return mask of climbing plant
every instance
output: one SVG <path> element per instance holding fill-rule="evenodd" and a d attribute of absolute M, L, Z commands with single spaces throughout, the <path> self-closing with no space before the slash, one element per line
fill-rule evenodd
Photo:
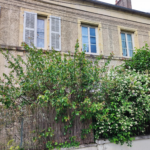
<path fill-rule="evenodd" d="M 0 102 L 4 105 L 9 109 L 10 107 L 15 109 L 17 108 L 21 111 L 24 106 L 29 105 L 33 107 L 37 105 L 43 107 L 51 106 L 55 109 L 56 113 L 55 120 L 57 122 L 61 120 L 64 123 L 69 122 L 65 127 L 64 135 L 73 125 L 75 117 L 78 116 L 81 121 L 92 119 L 93 117 L 99 120 L 99 115 L 103 108 L 104 102 L 100 88 L 102 79 L 113 54 L 112 53 L 106 62 L 102 67 L 100 61 L 103 56 L 87 59 L 85 52 L 79 52 L 78 48 L 79 48 L 78 42 L 77 42 L 74 53 L 68 52 L 69 53 L 64 53 L 53 51 L 45 51 L 41 49 L 32 48 L 27 45 L 23 43 L 25 50 L 24 52 L 25 60 L 20 56 L 15 56 L 8 51 L 2 51 L 3 56 L 4 56 L 8 63 L 7 67 L 11 73 L 7 74 L 3 73 L 3 77 L 0 81 Z M 83 139 L 87 137 L 85 136 L 94 129 L 91 124 L 88 129 L 83 130 L 81 135 Z M 73 144 L 64 143 L 61 147 L 68 146 L 73 146 L 79 144 L 75 142 L 76 137 L 70 137 L 70 142 Z M 51 140 L 46 144 L 48 149 L 62 144 L 61 143 L 51 145 Z"/>

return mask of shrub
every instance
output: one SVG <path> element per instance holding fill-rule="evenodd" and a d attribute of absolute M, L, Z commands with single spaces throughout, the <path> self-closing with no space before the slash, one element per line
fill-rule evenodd
<path fill-rule="evenodd" d="M 124 142 L 127 142 L 130 146 L 134 136 L 143 134 L 145 131 L 146 126 L 147 128 L 147 122 L 149 121 L 150 105 L 150 78 L 148 74 L 141 74 L 135 70 L 123 69 L 120 66 L 119 69 L 112 69 L 109 73 L 107 77 L 103 81 L 102 86 L 102 90 L 105 94 L 104 100 L 105 99 L 106 100 L 105 105 L 102 110 L 101 112 L 101 116 L 108 116 L 102 120 L 97 120 L 95 126 L 96 133 L 95 136 L 97 140 L 100 137 L 108 138 L 111 142 L 124 144 Z"/>
<path fill-rule="evenodd" d="M 85 53 L 86 52 L 78 52 L 78 42 L 75 47 L 75 53 L 62 54 L 61 52 L 51 51 L 43 51 L 42 49 L 38 50 L 34 47 L 32 48 L 25 44 L 24 45 L 26 52 L 26 61 L 19 56 L 15 57 L 9 51 L 5 52 L 2 52 L 6 59 L 8 63 L 7 67 L 10 71 L 9 75 L 3 73 L 3 80 L 0 80 L 0 101 L 8 108 L 13 107 L 14 109 L 19 108 L 21 111 L 23 107 L 27 105 L 34 106 L 39 105 L 43 107 L 52 106 L 56 112 L 55 121 L 61 120 L 63 123 L 67 123 L 67 126 L 65 126 L 65 131 L 72 127 L 75 117 L 79 116 L 82 121 L 90 119 L 93 117 L 98 118 L 100 113 L 103 108 L 103 101 L 101 91 L 99 90 L 101 81 L 106 70 L 106 66 L 109 64 L 112 54 L 104 66 L 100 66 L 99 60 L 101 60 L 102 56 L 97 57 L 93 59 L 87 59 Z M 91 132 L 92 127 L 91 127 L 85 131 L 83 131 L 81 136 L 84 138 L 84 134 Z M 23 112 L 20 113 L 23 115 Z"/>
<path fill-rule="evenodd" d="M 148 44 L 145 44 L 145 46 L 139 49 L 135 49 L 137 50 L 134 52 L 133 58 L 132 56 L 131 60 L 126 60 L 124 66 L 125 64 L 125 68 L 130 69 L 128 68 L 132 69 L 136 69 L 135 70 L 140 72 L 148 70 L 150 70 L 150 50 Z"/>

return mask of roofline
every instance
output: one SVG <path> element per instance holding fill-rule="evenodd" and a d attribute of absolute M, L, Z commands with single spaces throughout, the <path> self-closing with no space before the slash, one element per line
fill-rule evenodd
<path fill-rule="evenodd" d="M 150 17 L 150 13 L 148 13 L 140 11 L 133 9 L 128 8 L 116 5 L 110 4 L 105 2 L 94 0 L 85 0 L 85 1 L 94 3 L 95 4 L 102 5 L 114 8 L 115 9 L 127 12 L 137 14 L 148 17 Z"/>

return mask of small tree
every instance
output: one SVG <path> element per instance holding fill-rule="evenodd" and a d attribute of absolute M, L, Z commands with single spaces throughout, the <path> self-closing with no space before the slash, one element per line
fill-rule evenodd
<path fill-rule="evenodd" d="M 11 106 L 17 107 L 21 107 L 25 105 L 32 105 L 37 103 L 43 106 L 49 104 L 56 108 L 58 114 L 62 112 L 67 109 L 74 109 L 77 111 L 75 113 L 79 115 L 81 112 L 81 118 L 83 119 L 92 117 L 91 113 L 101 109 L 101 107 L 94 107 L 94 105 L 101 106 L 102 100 L 99 96 L 101 92 L 98 90 L 100 88 L 100 84 L 103 74 L 106 70 L 106 66 L 109 64 L 111 56 L 102 68 L 99 62 L 101 60 L 102 56 L 97 57 L 93 59 L 87 59 L 84 52 L 78 52 L 78 42 L 75 48 L 75 53 L 61 54 L 61 52 L 51 51 L 43 51 L 42 49 L 38 50 L 35 48 L 31 48 L 24 44 L 24 47 L 26 51 L 26 60 L 24 61 L 20 56 L 14 57 L 9 51 L 5 52 L 2 52 L 8 62 L 7 68 L 11 70 L 10 71 L 9 75 L 3 73 L 3 80 L 0 80 L 0 99 L 3 104 L 8 108 Z M 84 106 L 89 105 L 88 108 Z"/>
<path fill-rule="evenodd" d="M 20 56 L 14 57 L 9 51 L 5 52 L 2 52 L 6 59 L 8 63 L 7 67 L 10 71 L 9 75 L 3 73 L 3 78 L 0 82 L 0 101 L 8 108 L 12 107 L 16 109 L 17 107 L 21 110 L 24 106 L 28 105 L 32 106 L 37 105 L 44 107 L 50 105 L 55 108 L 56 114 L 55 119 L 56 121 L 60 119 L 64 122 L 70 122 L 72 125 L 75 116 L 79 116 L 81 120 L 85 120 L 90 119 L 93 117 L 99 119 L 99 114 L 103 107 L 103 100 L 102 95 L 100 90 L 100 84 L 104 74 L 107 70 L 106 67 L 109 63 L 112 56 L 111 54 L 108 60 L 103 67 L 99 63 L 102 57 L 102 56 L 97 57 L 93 59 L 87 59 L 85 53 L 86 52 L 79 52 L 78 49 L 78 42 L 75 47 L 75 53 L 62 54 L 61 52 L 51 51 L 44 51 L 41 49 L 32 48 L 25 44 L 24 45 L 26 52 L 26 62 Z M 89 129 L 88 132 L 92 132 Z"/>

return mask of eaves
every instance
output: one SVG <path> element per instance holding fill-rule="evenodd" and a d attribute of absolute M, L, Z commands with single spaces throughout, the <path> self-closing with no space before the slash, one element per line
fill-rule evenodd
<path fill-rule="evenodd" d="M 109 7 L 112 9 L 118 10 L 130 13 L 135 14 L 142 15 L 143 16 L 150 17 L 150 13 L 148 13 L 136 10 L 124 7 L 123 7 L 116 5 L 111 4 L 96 0 L 82 0 L 85 1 L 89 2 L 99 5 L 101 5 Z"/>

